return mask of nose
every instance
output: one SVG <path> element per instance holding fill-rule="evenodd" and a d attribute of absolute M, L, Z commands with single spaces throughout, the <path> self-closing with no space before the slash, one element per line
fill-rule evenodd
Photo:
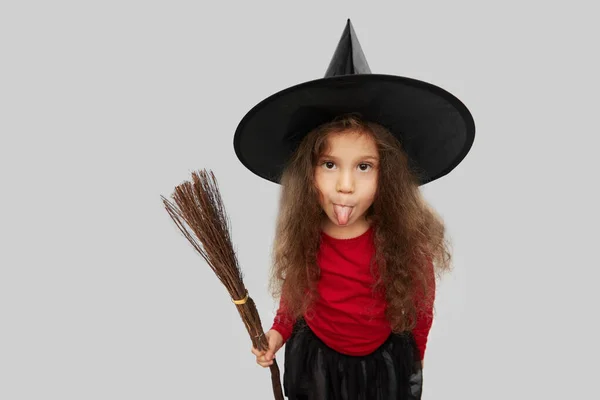
<path fill-rule="evenodd" d="M 352 193 L 354 190 L 354 181 L 352 176 L 352 172 L 348 171 L 344 172 L 341 172 L 339 175 L 336 186 L 336 190 L 339 192 L 348 193 Z"/>

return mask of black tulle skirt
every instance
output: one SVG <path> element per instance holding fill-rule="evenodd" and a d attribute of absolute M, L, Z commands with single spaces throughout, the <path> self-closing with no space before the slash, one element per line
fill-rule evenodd
<path fill-rule="evenodd" d="M 392 333 L 384 343 L 371 354 L 364 356 L 352 356 L 340 353 L 329 347 L 315 335 L 302 318 L 296 322 L 292 335 L 285 344 L 285 359 L 283 383 L 284 393 L 289 400 L 414 400 L 421 399 L 422 385 L 422 371 L 418 360 L 414 338 L 410 332 L 399 334 Z"/>

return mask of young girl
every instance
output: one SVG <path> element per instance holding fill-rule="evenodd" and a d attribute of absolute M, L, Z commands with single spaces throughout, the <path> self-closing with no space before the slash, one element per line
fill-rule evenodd
<path fill-rule="evenodd" d="M 447 174 L 464 158 L 474 139 L 474 125 L 469 113 L 459 100 L 435 86 L 406 78 L 371 75 L 349 20 L 324 79 L 310 82 L 285 90 L 265 100 L 248 113 L 238 127 L 234 141 L 237 156 L 248 168 L 261 177 L 281 184 L 282 189 L 277 220 L 270 285 L 272 295 L 282 298 L 272 328 L 266 333 L 270 350 L 261 352 L 252 348 L 258 364 L 267 368 L 285 343 L 284 392 L 290 400 L 307 399 L 417 399 L 421 398 L 423 361 L 429 331 L 432 325 L 436 274 L 449 269 L 451 257 L 442 220 L 424 201 L 418 186 Z"/>

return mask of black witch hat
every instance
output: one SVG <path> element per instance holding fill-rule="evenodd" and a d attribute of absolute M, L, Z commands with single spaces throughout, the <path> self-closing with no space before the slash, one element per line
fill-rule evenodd
<path fill-rule="evenodd" d="M 237 157 L 250 171 L 263 178 L 279 184 L 281 174 L 291 154 L 309 131 L 341 114 L 352 112 L 360 114 L 364 119 L 378 123 L 387 128 L 400 142 L 410 161 L 410 166 L 421 175 L 421 185 L 445 176 L 460 163 L 469 151 L 474 140 L 475 129 L 474 120 L 465 105 L 452 94 L 439 87 L 422 81 L 394 75 L 372 74 L 349 18 L 324 78 L 305 82 L 283 90 L 263 100 L 249 111 L 240 122 L 234 136 L 234 147 Z"/>

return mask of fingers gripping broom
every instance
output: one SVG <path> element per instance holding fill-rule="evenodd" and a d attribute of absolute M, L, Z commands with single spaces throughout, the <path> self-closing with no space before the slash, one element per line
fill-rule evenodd
<path fill-rule="evenodd" d="M 172 196 L 177 206 L 161 196 L 166 209 L 183 234 L 206 261 L 228 291 L 239 313 L 250 336 L 253 346 L 259 350 L 268 350 L 268 342 L 263 331 L 261 321 L 254 302 L 247 292 L 230 237 L 229 221 L 225 211 L 214 174 L 203 170 L 192 173 L 192 182 L 187 181 L 176 187 Z M 284 400 L 280 379 L 280 372 L 277 363 L 274 359 L 270 367 L 272 384 L 275 400 Z M 183 221 L 187 224 L 188 228 L 184 226 Z"/>

